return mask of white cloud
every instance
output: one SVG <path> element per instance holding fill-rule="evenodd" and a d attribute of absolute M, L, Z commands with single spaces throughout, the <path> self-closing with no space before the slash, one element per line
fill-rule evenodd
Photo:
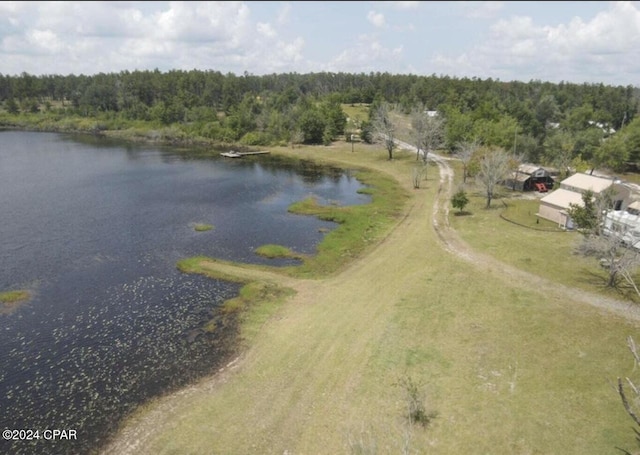
<path fill-rule="evenodd" d="M 28 34 L 27 38 L 30 44 L 47 52 L 56 52 L 60 51 L 63 47 L 61 42 L 57 35 L 53 32 L 49 30 L 33 30 Z"/>
<path fill-rule="evenodd" d="M 355 45 L 344 50 L 327 65 L 325 70 L 338 72 L 343 71 L 351 72 L 392 71 L 397 65 L 402 64 L 403 50 L 402 46 L 391 48 L 385 47 L 376 36 L 368 35 L 361 35 Z"/>
<path fill-rule="evenodd" d="M 376 11 L 369 11 L 367 15 L 367 20 L 376 27 L 384 27 L 385 25 L 385 18 L 384 14 L 375 12 Z"/>
<path fill-rule="evenodd" d="M 288 24 L 290 20 L 291 10 L 291 4 L 289 3 L 285 3 L 281 8 L 279 12 L 278 11 L 277 22 L 280 25 L 284 25 Z"/>
<path fill-rule="evenodd" d="M 487 39 L 458 57 L 438 54 L 432 63 L 445 70 L 471 72 L 490 75 L 495 78 L 514 78 L 516 74 L 521 75 L 521 79 L 568 80 L 579 82 L 587 82 L 591 80 L 605 80 L 622 76 L 627 72 L 636 72 L 630 67 L 640 60 L 640 11 L 630 2 L 614 3 L 608 11 L 601 12 L 587 22 L 577 16 L 567 23 L 556 26 L 536 25 L 530 17 L 515 17 L 499 20 L 492 25 Z"/>
<path fill-rule="evenodd" d="M 112 2 L 0 2 L 0 71 L 5 74 L 81 74 L 142 69 L 212 69 L 226 72 L 262 74 L 271 72 L 340 71 L 372 71 L 405 72 L 522 80 L 613 81 L 640 83 L 640 13 L 636 2 L 598 2 L 598 7 L 581 8 L 576 2 L 575 17 L 569 16 L 559 24 L 562 15 L 575 9 L 567 4 L 556 9 L 554 2 L 528 2 L 524 8 L 516 2 L 157 2 L 132 1 Z M 591 11 L 592 16 L 580 16 L 580 11 Z M 376 34 L 365 35 L 373 26 Z M 521 14 L 509 16 L 513 10 Z"/>
<path fill-rule="evenodd" d="M 640 41 L 640 11 L 630 2 L 618 2 L 608 11 L 599 13 L 592 21 L 585 23 L 579 18 L 575 18 L 567 25 L 562 25 L 556 28 L 547 30 L 550 44 L 558 46 L 564 51 L 572 52 L 605 53 L 624 53 L 636 49 Z"/>
<path fill-rule="evenodd" d="M 500 1 L 486 1 L 480 2 L 466 1 L 459 4 L 463 9 L 467 17 L 475 19 L 490 19 L 496 17 L 504 7 L 504 2 Z"/>
<path fill-rule="evenodd" d="M 417 8 L 420 4 L 420 2 L 418 1 L 396 1 L 392 3 L 399 9 L 404 10 L 405 10 Z"/>
<path fill-rule="evenodd" d="M 266 23 L 261 23 L 259 22 L 256 26 L 256 28 L 259 34 L 265 37 L 269 38 L 273 38 L 277 36 L 277 33 L 270 24 Z"/>
<path fill-rule="evenodd" d="M 294 37 L 287 41 L 281 40 L 277 29 L 267 21 L 251 21 L 249 5 L 242 2 L 171 2 L 167 3 L 137 2 L 50 2 L 22 3 L 0 2 L 0 11 L 5 15 L 0 20 L 0 61 L 9 62 L 2 56 L 12 54 L 11 64 L 5 64 L 1 71 L 16 75 L 23 71 L 35 74 L 60 73 L 90 73 L 151 68 L 174 69 L 213 68 L 236 72 L 281 69 L 294 62 L 301 62 L 305 40 L 301 37 Z M 280 10 L 277 21 L 286 22 L 292 6 L 285 4 Z M 38 55 L 38 59 L 27 65 L 29 55 Z M 25 54 L 25 59 L 16 59 L 16 53 Z M 75 66 L 63 68 L 62 64 Z M 11 27 L 12 22 L 19 25 Z"/>
<path fill-rule="evenodd" d="M 19 11 L 23 11 L 29 8 L 29 4 L 21 1 L 4 1 L 0 3 L 0 12 L 4 14 L 15 14 L 19 12 Z"/>

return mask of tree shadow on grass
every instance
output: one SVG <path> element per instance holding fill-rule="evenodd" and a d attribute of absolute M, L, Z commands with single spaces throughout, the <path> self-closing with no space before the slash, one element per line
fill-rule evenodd
<path fill-rule="evenodd" d="M 608 280 L 608 274 L 599 274 L 589 270 L 583 269 L 584 276 L 581 281 L 589 286 L 591 286 L 605 295 L 614 298 L 618 298 L 627 301 L 631 304 L 636 303 L 640 303 L 640 298 L 633 287 L 621 278 L 612 286 L 609 285 Z"/>
<path fill-rule="evenodd" d="M 468 216 L 472 215 L 472 212 L 463 210 L 464 211 L 459 211 L 453 212 L 453 215 L 456 216 Z"/>

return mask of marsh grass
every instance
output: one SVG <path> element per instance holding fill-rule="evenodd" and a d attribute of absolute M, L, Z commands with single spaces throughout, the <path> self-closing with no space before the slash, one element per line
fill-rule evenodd
<path fill-rule="evenodd" d="M 256 335 L 262 325 L 275 313 L 286 298 L 294 294 L 293 290 L 268 281 L 250 280 L 203 266 L 202 264 L 212 260 L 205 257 L 190 257 L 177 262 L 177 269 L 185 273 L 192 273 L 204 275 L 214 279 L 224 280 L 243 284 L 239 291 L 238 296 L 226 300 L 221 307 L 221 315 L 213 318 L 205 325 L 204 330 L 213 332 L 219 323 L 219 317 L 237 317 L 240 324 L 240 341 L 244 343 L 250 342 Z M 260 270 L 264 267 L 256 266 L 256 270 Z"/>
<path fill-rule="evenodd" d="M 278 286 L 272 283 L 255 281 L 246 284 L 241 288 L 238 296 L 224 302 L 222 309 L 224 313 L 238 313 L 240 318 L 242 335 L 241 336 L 243 342 L 250 342 L 258 332 L 262 324 L 266 321 L 274 314 L 285 299 L 293 294 L 292 290 Z"/>
<path fill-rule="evenodd" d="M 184 273 L 194 273 L 206 275 L 211 278 L 229 281 L 237 283 L 241 283 L 245 281 L 232 274 L 218 273 L 213 273 L 202 267 L 202 262 L 210 260 L 210 258 L 203 256 L 195 256 L 179 260 L 176 265 L 178 270 Z"/>
<path fill-rule="evenodd" d="M 193 226 L 194 230 L 198 232 L 202 232 L 209 231 L 214 229 L 214 226 L 210 224 L 200 223 L 195 223 Z"/>
<path fill-rule="evenodd" d="M 30 295 L 29 291 L 23 290 L 15 290 L 11 291 L 0 292 L 0 303 L 10 304 L 17 303 L 30 299 Z"/>
<path fill-rule="evenodd" d="M 31 297 L 31 293 L 26 290 L 14 290 L 12 291 L 0 292 L 0 314 L 7 314 L 11 313 L 15 310 L 22 304 L 28 301 Z"/>
<path fill-rule="evenodd" d="M 309 198 L 292 204 L 288 210 L 292 213 L 315 216 L 323 220 L 338 223 L 338 227 L 328 233 L 317 247 L 317 254 L 306 258 L 301 266 L 287 269 L 289 273 L 296 276 L 320 277 L 335 273 L 345 265 L 361 255 L 370 247 L 385 236 L 401 216 L 403 207 L 409 196 L 405 189 L 392 179 L 384 174 L 362 169 L 355 172 L 356 178 L 367 187 L 358 190 L 362 194 L 371 195 L 371 203 L 351 206 L 320 205 L 316 198 Z"/>
<path fill-rule="evenodd" d="M 255 249 L 256 254 L 260 255 L 260 256 L 273 259 L 278 258 L 301 259 L 305 256 L 291 250 L 290 248 L 281 245 L 273 244 L 267 244 L 259 247 Z"/>

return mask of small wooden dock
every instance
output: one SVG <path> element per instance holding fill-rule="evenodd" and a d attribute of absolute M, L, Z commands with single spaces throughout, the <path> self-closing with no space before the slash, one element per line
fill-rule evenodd
<path fill-rule="evenodd" d="M 231 158 L 240 158 L 246 156 L 257 155 L 267 154 L 271 153 L 268 151 L 264 151 L 244 152 L 238 152 L 231 150 L 233 151 L 219 153 L 221 156 Z"/>

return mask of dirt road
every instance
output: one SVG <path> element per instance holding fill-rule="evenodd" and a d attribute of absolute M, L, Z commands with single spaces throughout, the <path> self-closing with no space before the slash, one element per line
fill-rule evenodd
<path fill-rule="evenodd" d="M 518 269 L 498 261 L 490 256 L 474 251 L 451 227 L 449 223 L 449 209 L 452 193 L 453 171 L 445 158 L 437 154 L 429 153 L 427 157 L 438 165 L 440 174 L 440 181 L 439 196 L 433 208 L 433 226 L 445 249 L 461 258 L 478 266 L 499 268 L 504 274 L 506 280 L 511 281 L 525 282 L 547 294 L 554 294 L 581 301 L 592 306 L 632 320 L 640 320 L 640 308 L 632 303 L 605 297 L 555 283 L 536 275 Z M 397 141 L 400 146 L 415 153 L 417 149 L 408 143 Z"/>

